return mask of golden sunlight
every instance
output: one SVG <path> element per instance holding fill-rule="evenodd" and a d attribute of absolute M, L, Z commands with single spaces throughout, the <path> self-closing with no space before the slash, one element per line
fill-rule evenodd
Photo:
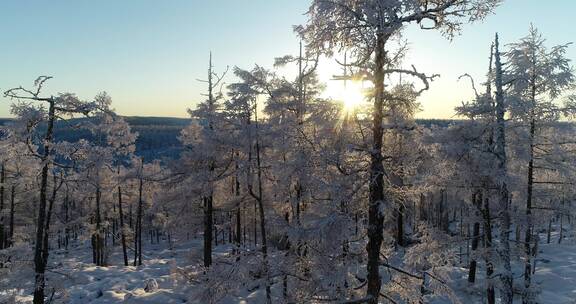
<path fill-rule="evenodd" d="M 347 86 L 342 88 L 342 91 L 339 97 L 343 102 L 346 110 L 352 110 L 356 108 L 365 101 L 365 90 L 361 81 L 350 81 L 345 85 Z"/>
<path fill-rule="evenodd" d="M 326 96 L 334 100 L 342 103 L 346 111 L 351 111 L 359 107 L 365 100 L 366 94 L 364 84 L 360 81 L 347 81 L 345 85 L 342 81 L 332 81 L 327 85 Z"/>

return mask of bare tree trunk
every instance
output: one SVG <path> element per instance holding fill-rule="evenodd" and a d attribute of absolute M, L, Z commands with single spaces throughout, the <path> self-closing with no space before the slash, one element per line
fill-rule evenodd
<path fill-rule="evenodd" d="M 496 126 L 494 151 L 498 161 L 498 176 L 503 180 L 497 181 L 500 188 L 499 195 L 500 197 L 499 201 L 501 208 L 500 217 L 501 215 L 501 224 L 500 239 L 502 264 L 504 269 L 500 276 L 502 284 L 501 297 L 501 303 L 506 304 L 512 304 L 513 300 L 513 279 L 510 258 L 510 242 L 509 244 L 511 222 L 510 209 L 511 204 L 507 187 L 507 161 L 506 150 L 505 127 L 505 110 L 504 99 L 503 82 L 502 78 L 503 74 L 500 55 L 498 36 L 496 33 L 494 46 L 495 50 L 494 54 L 495 64 L 496 106 Z"/>
<path fill-rule="evenodd" d="M 475 221 L 473 226 L 472 245 L 471 244 L 472 256 L 476 252 L 479 242 L 480 226 L 479 222 Z M 468 282 L 473 283 L 475 282 L 476 274 L 477 262 L 475 257 L 470 259 L 469 271 L 468 278 Z M 473 194 L 472 199 L 474 205 L 481 211 L 482 205 L 482 196 L 480 192 Z M 478 216 L 478 211 L 477 214 Z"/>
<path fill-rule="evenodd" d="M 213 226 L 214 235 L 213 236 L 214 242 L 214 246 L 217 247 L 218 245 L 218 227 L 215 222 Z"/>
<path fill-rule="evenodd" d="M 15 206 L 15 194 L 16 186 L 14 183 L 11 187 L 11 192 L 10 209 L 10 213 L 9 226 L 10 232 L 8 240 L 8 246 L 13 246 L 14 244 L 14 234 Z"/>
<path fill-rule="evenodd" d="M 525 247 L 525 260 L 524 283 L 524 287 L 526 291 L 523 295 L 522 303 L 526 304 L 530 303 L 528 291 L 531 284 L 531 277 L 532 269 L 531 262 L 531 248 L 533 228 L 532 219 L 532 207 L 533 185 L 534 153 L 534 145 L 533 143 L 535 131 L 535 120 L 532 118 L 530 125 L 530 145 L 528 169 L 527 197 L 526 202 L 526 216 L 527 224 L 524 241 Z"/>
<path fill-rule="evenodd" d="M 373 114 L 373 124 L 372 128 L 373 136 L 372 149 L 370 153 L 369 199 L 368 218 L 368 243 L 366 248 L 368 256 L 367 265 L 367 296 L 369 299 L 369 304 L 377 304 L 380 295 L 381 285 L 381 278 L 379 272 L 380 250 L 383 239 L 384 215 L 381 210 L 384 203 L 384 189 L 383 178 L 384 172 L 382 151 L 383 133 L 382 125 L 383 121 L 384 89 L 384 69 L 386 62 L 386 56 L 385 45 L 389 36 L 381 32 L 377 33 L 377 42 L 375 50 L 375 65 L 374 78 L 375 94 Z"/>
<path fill-rule="evenodd" d="M 237 248 L 236 248 L 238 252 L 238 257 L 240 256 L 241 236 L 242 231 L 241 220 L 241 208 L 242 202 L 238 201 L 238 205 L 236 209 L 236 223 L 234 241 Z M 238 172 L 237 172 L 235 178 L 234 183 L 235 181 L 234 187 L 235 197 L 239 200 L 240 198 L 240 183 L 239 176 Z M 238 171 L 239 167 L 237 161 L 235 165 L 236 166 L 236 170 Z M 240 154 L 236 153 L 236 157 Z"/>
<path fill-rule="evenodd" d="M 98 266 L 105 266 L 106 263 L 105 258 L 105 249 L 104 236 L 103 238 L 104 231 L 101 224 L 102 220 L 101 215 L 101 191 L 99 185 L 96 188 L 96 215 L 95 213 L 96 229 L 93 239 L 94 239 L 93 246 L 94 246 L 93 251 L 95 264 Z"/>
<path fill-rule="evenodd" d="M 550 244 L 551 240 L 552 221 L 552 218 L 550 217 L 548 222 L 547 237 L 547 244 Z"/>
<path fill-rule="evenodd" d="M 124 219 L 122 201 L 122 193 L 121 186 L 118 186 L 118 204 L 119 216 L 120 226 L 119 231 L 120 229 L 122 247 L 124 263 L 125 266 L 128 266 L 128 258 L 127 251 L 126 238 L 124 226 Z"/>
<path fill-rule="evenodd" d="M 64 244 L 65 250 L 68 250 L 70 235 L 70 229 L 69 225 L 70 221 L 69 211 L 70 207 L 69 194 L 69 190 L 67 187 L 64 203 L 64 223 L 65 227 L 64 232 Z"/>
<path fill-rule="evenodd" d="M 534 170 L 534 144 L 536 129 L 535 113 L 536 101 L 536 73 L 535 69 L 536 63 L 536 56 L 533 51 L 532 56 L 532 65 L 531 78 L 529 83 L 531 90 L 530 127 L 529 134 L 529 157 L 528 168 L 526 206 L 526 215 L 527 225 L 525 239 L 525 256 L 526 254 L 524 277 L 524 283 L 525 291 L 522 298 L 522 303 L 527 304 L 531 301 L 530 296 L 528 291 L 531 284 L 531 275 L 532 271 L 531 266 L 531 250 L 530 245 L 532 241 L 533 226 L 532 221 L 532 206 L 533 192 Z"/>
<path fill-rule="evenodd" d="M 535 236 L 534 245 L 532 251 L 532 258 L 533 264 L 532 271 L 532 275 L 535 274 L 536 268 L 537 259 L 536 258 L 538 254 L 538 250 L 540 239 L 539 235 L 537 235 Z"/>
<path fill-rule="evenodd" d="M 495 304 L 495 294 L 493 278 L 494 270 L 493 260 L 494 258 L 493 254 L 492 241 L 492 234 L 491 219 L 490 212 L 489 199 L 486 194 L 486 196 L 484 199 L 483 217 L 484 229 L 484 242 L 487 253 L 486 254 L 486 269 L 487 291 L 487 300 L 488 304 Z"/>
<path fill-rule="evenodd" d="M 234 240 L 238 248 L 241 246 L 241 236 L 242 232 L 241 225 L 241 210 L 240 206 L 239 206 L 236 211 L 236 231 L 235 238 Z"/>
<path fill-rule="evenodd" d="M 209 189 L 209 194 L 203 197 L 204 217 L 204 232 L 203 236 L 204 246 L 203 245 L 204 263 L 204 267 L 210 267 L 212 263 L 212 242 L 214 225 L 213 210 L 213 188 Z M 212 53 L 210 52 L 208 72 L 208 102 L 210 111 L 215 111 L 215 106 L 214 108 L 215 100 L 213 94 L 214 85 L 213 80 L 214 75 L 212 61 Z M 210 172 L 214 172 L 214 161 L 212 161 L 209 168 Z M 209 119 L 209 126 L 210 130 L 213 130 L 213 121 Z M 217 243 L 217 235 L 215 239 Z"/>
<path fill-rule="evenodd" d="M 560 228 L 559 235 L 558 244 L 561 244 L 563 237 L 563 219 L 564 215 L 562 214 L 560 214 Z"/>
<path fill-rule="evenodd" d="M 212 196 L 207 196 L 203 198 L 204 206 L 204 237 L 203 235 L 204 243 L 204 247 L 203 251 L 204 255 L 204 267 L 210 267 L 212 263 L 212 253 L 213 221 L 213 213 Z"/>
<path fill-rule="evenodd" d="M 463 208 L 464 207 L 460 206 L 459 227 L 460 232 L 459 235 L 461 239 L 463 238 L 464 238 L 464 233 L 463 214 Z M 462 266 L 463 262 L 463 247 L 462 249 L 463 244 L 462 239 L 459 245 L 459 262 Z"/>
<path fill-rule="evenodd" d="M 55 200 L 56 200 L 57 192 L 62 184 L 58 185 L 57 184 L 57 178 L 54 174 L 53 179 L 53 188 L 52 195 L 49 201 L 48 211 L 46 215 L 46 220 L 44 233 L 43 240 L 43 251 L 48 253 L 49 249 L 49 231 L 52 212 Z M 44 265 L 47 265 L 48 261 L 48 255 L 44 255 L 43 260 Z"/>
<path fill-rule="evenodd" d="M 256 200 L 259 212 L 261 239 L 262 247 L 261 245 L 261 250 L 263 257 L 263 266 L 266 283 L 265 289 L 266 293 L 266 304 L 272 304 L 271 295 L 271 280 L 269 270 L 268 257 L 267 238 L 266 231 L 265 212 L 263 202 L 263 193 L 262 174 L 261 155 L 258 122 L 258 114 L 256 106 L 253 112 L 255 112 L 256 132 L 256 140 L 255 144 L 256 150 L 257 179 L 258 185 L 258 194 L 256 195 L 253 191 L 251 186 L 249 187 L 249 191 L 252 197 Z"/>
<path fill-rule="evenodd" d="M 254 216 L 253 223 L 254 241 L 254 247 L 257 247 L 257 242 L 258 238 L 257 231 L 257 204 L 255 201 L 254 206 Z"/>
<path fill-rule="evenodd" d="M 48 251 L 44 251 L 43 241 L 45 232 L 46 211 L 47 199 L 47 193 L 48 174 L 50 163 L 51 145 L 53 141 L 53 130 L 55 118 L 55 101 L 51 98 L 49 101 L 48 124 L 44 140 L 44 151 L 41 159 L 43 164 L 41 173 L 40 194 L 38 209 L 36 240 L 34 252 L 35 280 L 33 303 L 36 304 L 44 304 L 45 275 L 46 263 L 48 256 Z"/>
<path fill-rule="evenodd" d="M 143 206 L 143 178 L 141 175 L 139 178 L 139 187 L 137 216 L 136 220 L 135 243 L 135 249 L 134 266 L 138 266 L 142 265 L 142 228 Z M 140 175 L 144 174 L 142 168 L 141 170 Z M 143 168 L 143 160 L 141 165 Z"/>

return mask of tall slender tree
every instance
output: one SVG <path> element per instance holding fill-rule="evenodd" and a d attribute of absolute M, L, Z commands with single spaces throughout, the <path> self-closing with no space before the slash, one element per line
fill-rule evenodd
<path fill-rule="evenodd" d="M 534 194 L 536 159 L 542 155 L 536 155 L 538 149 L 544 143 L 541 136 L 543 130 L 552 125 L 564 114 L 574 112 L 575 108 L 558 105 L 557 99 L 569 89 L 573 88 L 576 81 L 572 65 L 566 55 L 569 44 L 560 45 L 549 48 L 545 45 L 545 40 L 535 27 L 531 26 L 529 34 L 518 42 L 509 45 L 509 50 L 503 56 L 506 61 L 507 70 L 504 71 L 511 99 L 510 105 L 511 119 L 525 125 L 528 130 L 528 147 L 526 197 L 526 203 L 525 208 L 527 225 L 525 231 L 525 262 L 523 303 L 532 303 L 532 299 L 529 290 L 531 285 L 533 229 L 532 217 Z"/>
<path fill-rule="evenodd" d="M 364 68 L 374 86 L 374 102 L 372 112 L 372 137 L 370 151 L 369 189 L 370 193 L 368 209 L 367 282 L 366 298 L 369 303 L 378 303 L 382 281 L 380 275 L 380 251 L 383 239 L 382 232 L 384 228 L 384 214 L 388 200 L 385 196 L 384 170 L 382 150 L 383 138 L 384 106 L 388 101 L 384 81 L 387 75 L 394 73 L 402 73 L 419 78 L 428 87 L 429 77 L 414 70 L 405 70 L 392 66 L 388 53 L 387 44 L 392 37 L 400 33 L 404 25 L 417 22 L 422 28 L 439 29 L 449 36 L 455 35 L 462 23 L 462 15 L 468 16 L 471 21 L 481 19 L 493 10 L 500 0 L 445 0 L 432 2 L 413 0 L 398 1 L 394 2 L 353 0 L 340 0 L 334 1 L 314 0 L 308 12 L 309 19 L 306 25 L 297 29 L 306 40 L 309 49 L 329 55 L 346 48 L 350 54 L 355 57 L 355 64 Z"/>

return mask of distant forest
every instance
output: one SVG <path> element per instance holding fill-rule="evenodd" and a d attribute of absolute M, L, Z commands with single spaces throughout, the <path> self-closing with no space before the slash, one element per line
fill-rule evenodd
<path fill-rule="evenodd" d="M 190 118 L 159 117 L 149 117 L 127 116 L 123 119 L 130 125 L 132 131 L 137 132 L 139 135 L 136 141 L 136 149 L 135 154 L 144 158 L 145 162 L 149 162 L 155 159 L 175 159 L 179 157 L 182 148 L 182 144 L 178 138 L 182 129 L 189 125 L 191 120 Z M 61 121 L 57 122 L 58 126 L 55 129 L 55 140 L 60 141 L 76 142 L 80 139 L 92 141 L 93 137 L 89 130 L 80 128 L 75 128 L 76 122 L 83 119 L 75 119 L 65 122 Z M 432 126 L 446 127 L 450 124 L 459 120 L 437 119 L 416 119 L 417 124 L 428 128 Z M 9 118 L 0 118 L 0 125 L 7 125 L 13 120 Z"/>

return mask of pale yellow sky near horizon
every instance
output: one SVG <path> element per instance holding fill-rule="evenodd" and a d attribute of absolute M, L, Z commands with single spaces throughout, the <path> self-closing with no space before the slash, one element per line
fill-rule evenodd
<path fill-rule="evenodd" d="M 125 0 L 119 1 L 105 0 L 96 2 L 55 0 L 50 2 L 0 1 L 0 40 L 18 43 L 6 43 L 0 50 L 0 92 L 19 85 L 29 87 L 38 75 L 50 75 L 56 77 L 47 84 L 46 93 L 73 92 L 83 99 L 90 99 L 101 91 L 107 91 L 114 100 L 113 106 L 119 114 L 129 116 L 156 116 L 187 117 L 187 109 L 204 99 L 205 84 L 195 80 L 205 78 L 209 50 L 213 52 L 216 71 L 223 71 L 227 65 L 249 69 L 255 64 L 271 68 L 275 57 L 297 53 L 298 41 L 292 30 L 292 25 L 304 23 L 309 0 L 278 1 L 258 0 L 243 2 L 224 0 L 205 2 L 178 0 L 167 2 Z M 416 115 L 421 118 L 453 118 L 453 108 L 474 96 L 469 81 L 458 81 L 458 76 L 468 72 L 474 77 L 478 86 L 483 80 L 486 72 L 490 45 L 495 32 L 499 32 L 503 46 L 525 36 L 532 22 L 548 40 L 549 45 L 563 44 L 576 38 L 576 27 L 566 27 L 564 20 L 570 20 L 576 5 L 574 0 L 552 0 L 544 4 L 538 0 L 505 0 L 495 13 L 482 22 L 463 26 L 462 34 L 449 41 L 435 31 L 424 31 L 410 25 L 406 30 L 405 37 L 410 42 L 410 50 L 405 61 L 405 67 L 416 66 L 419 72 L 440 75 L 419 98 L 423 111 Z M 330 88 L 342 85 L 329 79 L 339 68 L 335 63 L 325 62 L 327 72 L 320 77 Z M 0 96 L 0 117 L 9 116 L 10 101 Z M 576 47 L 570 47 L 567 56 L 576 60 Z M 217 12 L 222 21 L 214 22 L 213 15 L 204 12 Z M 50 15 L 53 22 L 44 23 L 46 15 Z M 230 83 L 234 79 L 230 77 L 225 80 Z"/>

